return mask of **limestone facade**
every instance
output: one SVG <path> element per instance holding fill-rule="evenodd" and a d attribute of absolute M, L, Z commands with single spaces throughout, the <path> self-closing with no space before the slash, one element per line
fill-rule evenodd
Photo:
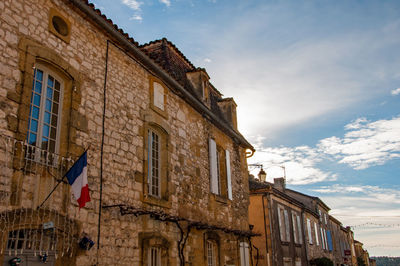
<path fill-rule="evenodd" d="M 85 1 L 75 0 L 8 0 L 0 2 L 0 98 L 1 173 L 0 178 L 0 261 L 6 261 L 15 256 L 37 258 L 46 254 L 54 265 L 147 265 L 152 260 L 159 265 L 239 265 L 245 263 L 251 234 L 248 221 L 248 206 L 249 202 L 246 151 L 254 148 L 237 132 L 236 105 L 232 99 L 224 100 L 219 91 L 210 83 L 206 70 L 195 68 L 173 44 L 164 39 L 141 47 Z M 62 182 L 42 208 L 37 209 L 63 174 L 86 148 L 88 152 L 88 180 L 91 200 L 84 208 L 79 209 L 68 184 Z M 60 95 L 51 99 L 51 122 L 47 133 L 44 125 L 36 137 L 33 124 L 35 97 L 34 85 L 39 79 L 42 70 L 48 82 L 53 78 L 60 84 Z M 218 180 L 213 176 L 210 155 L 212 141 L 217 146 Z M 160 46 L 172 58 L 175 69 L 166 69 L 159 60 L 164 54 L 155 54 Z M 78 242 L 85 236 L 96 242 L 90 250 L 79 249 Z M 193 82 L 186 76 L 173 76 L 178 73 L 199 73 L 201 83 Z M 46 120 L 47 109 L 41 113 L 39 124 Z M 40 241 L 30 239 L 48 239 L 45 249 Z M 57 84 L 52 93 L 57 94 Z M 212 191 L 213 182 L 218 186 Z"/>

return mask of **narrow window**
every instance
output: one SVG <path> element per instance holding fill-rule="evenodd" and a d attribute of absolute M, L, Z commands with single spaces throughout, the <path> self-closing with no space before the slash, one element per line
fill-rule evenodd
<path fill-rule="evenodd" d="M 153 85 L 153 92 L 154 106 L 158 107 L 159 109 L 164 110 L 164 95 L 165 97 L 164 91 L 164 87 L 160 84 L 156 82 L 154 82 Z"/>
<path fill-rule="evenodd" d="M 318 230 L 318 226 L 317 223 L 314 223 L 315 233 L 316 244 L 318 247 L 319 243 Z"/>
<path fill-rule="evenodd" d="M 297 215 L 294 213 L 292 213 L 292 222 L 293 228 L 294 242 L 297 243 L 298 243 L 298 237 L 297 222 L 297 217 L 296 219 Z"/>
<path fill-rule="evenodd" d="M 157 247 L 151 247 L 149 248 L 148 261 L 148 266 L 161 266 L 161 248 Z"/>
<path fill-rule="evenodd" d="M 240 242 L 240 252 L 241 266 L 248 266 L 250 265 L 249 256 L 249 244 L 246 242 Z"/>
<path fill-rule="evenodd" d="M 284 212 L 285 224 L 285 237 L 286 241 L 290 242 L 290 234 L 289 219 L 288 211 L 285 208 Z"/>
<path fill-rule="evenodd" d="M 210 189 L 212 193 L 217 194 L 218 194 L 219 190 L 219 183 L 218 172 L 217 155 L 217 151 L 216 142 L 212 139 L 210 137 L 209 142 L 209 148 L 210 168 Z"/>
<path fill-rule="evenodd" d="M 35 154 L 37 161 L 39 156 L 44 157 L 58 152 L 62 103 L 63 84 L 62 80 L 53 73 L 41 66 L 37 66 L 34 71 L 34 76 L 32 88 L 28 125 L 27 141 L 30 146 L 28 150 L 33 154 Z"/>
<path fill-rule="evenodd" d="M 307 228 L 308 234 L 309 244 L 313 244 L 312 234 L 311 223 L 310 219 L 307 219 Z"/>
<path fill-rule="evenodd" d="M 161 165 L 160 154 L 160 143 L 161 139 L 159 135 L 152 130 L 148 130 L 148 176 L 149 194 L 153 196 L 160 197 L 161 193 L 161 188 L 160 183 L 161 185 L 160 174 Z"/>
<path fill-rule="evenodd" d="M 216 266 L 216 247 L 213 241 L 207 240 L 207 265 L 210 266 Z"/>
<path fill-rule="evenodd" d="M 227 175 L 228 191 L 228 197 L 231 201 L 232 199 L 232 191 L 231 176 L 230 159 L 230 154 L 228 150 L 225 151 L 226 163 L 226 171 Z"/>
<path fill-rule="evenodd" d="M 301 216 L 297 215 L 297 224 L 299 236 L 299 242 L 297 243 L 302 244 L 302 239 L 303 241 L 302 236 L 302 229 L 300 217 Z"/>
<path fill-rule="evenodd" d="M 285 241 L 286 240 L 285 236 L 285 232 L 283 228 L 284 228 L 284 223 L 283 219 L 284 215 L 283 216 L 283 211 L 282 207 L 278 206 L 278 220 L 280 233 L 281 241 Z"/>
<path fill-rule="evenodd" d="M 321 227 L 320 229 L 321 241 L 323 249 L 325 249 L 325 245 L 324 236 L 323 228 Z"/>
<path fill-rule="evenodd" d="M 222 167 L 220 157 L 221 157 L 221 153 L 219 149 L 217 148 L 216 154 L 217 166 L 217 179 L 218 189 L 218 193 L 216 194 L 221 195 L 221 175 L 222 169 L 221 169 Z"/>

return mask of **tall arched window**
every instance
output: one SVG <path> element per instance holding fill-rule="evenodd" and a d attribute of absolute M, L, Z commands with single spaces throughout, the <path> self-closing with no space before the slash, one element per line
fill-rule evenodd
<path fill-rule="evenodd" d="M 42 65 L 37 65 L 34 71 L 34 77 L 32 86 L 28 125 L 27 140 L 28 144 L 38 148 L 44 152 L 57 153 L 59 148 L 60 123 L 62 106 L 63 90 L 64 83 L 62 79 L 56 74 L 44 66 Z M 35 154 L 39 154 L 36 151 Z"/>

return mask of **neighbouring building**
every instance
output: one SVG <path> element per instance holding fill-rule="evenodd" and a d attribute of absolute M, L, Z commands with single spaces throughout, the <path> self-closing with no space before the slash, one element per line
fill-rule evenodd
<path fill-rule="evenodd" d="M 344 228 L 338 220 L 328 214 L 330 209 L 320 198 L 311 196 L 286 188 L 285 178 L 275 178 L 273 183 L 258 180 L 252 177 L 249 178 L 250 198 L 249 214 L 250 224 L 254 225 L 254 232 L 260 235 L 253 238 L 252 242 L 258 253 L 253 250 L 253 261 L 263 266 L 282 266 L 313 265 L 313 261 L 324 258 L 330 259 L 335 266 L 350 265 L 356 265 L 353 241 L 353 233 L 349 227 Z"/>
<path fill-rule="evenodd" d="M 209 82 L 210 78 L 205 69 L 195 67 L 172 43 L 164 39 L 140 45 L 85 0 L 0 0 L 0 244 L 0 259 L 5 266 L 12 260 L 21 259 L 25 265 L 36 265 L 46 262 L 50 265 L 190 265 L 197 266 L 250 265 L 251 238 L 253 234 L 249 229 L 248 215 L 249 195 L 246 157 L 255 150 L 237 130 L 236 105 L 232 98 L 226 98 Z M 71 195 L 71 186 L 61 179 L 70 166 L 87 149 L 88 181 L 91 201 L 81 210 Z M 281 218 L 290 219 L 300 214 L 301 208 L 295 204 L 286 204 L 278 192 L 274 197 L 274 207 L 281 206 Z M 299 253 L 293 260 L 304 260 L 301 231 L 297 231 L 298 236 L 289 247 Z M 57 182 L 61 183 L 44 205 L 40 207 Z"/>
<path fill-rule="evenodd" d="M 354 240 L 355 253 L 355 257 L 356 255 L 358 265 L 359 265 L 361 261 L 367 266 L 370 266 L 370 260 L 368 251 L 363 248 L 363 243 L 360 242 L 356 240 Z"/>
<path fill-rule="evenodd" d="M 288 196 L 285 192 L 285 184 L 283 178 L 274 179 L 274 183 L 260 182 L 253 178 L 249 178 L 250 196 L 249 219 L 250 223 L 254 225 L 254 231 L 261 235 L 254 237 L 252 242 L 257 249 L 258 253 L 252 252 L 253 260 L 259 265 L 293 266 L 307 265 L 307 260 L 303 220 L 303 206 L 300 202 Z"/>

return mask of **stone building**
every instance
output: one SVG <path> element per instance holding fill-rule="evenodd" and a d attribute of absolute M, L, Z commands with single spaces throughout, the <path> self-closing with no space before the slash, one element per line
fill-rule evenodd
<path fill-rule="evenodd" d="M 45 261 L 52 265 L 213 265 L 250 265 L 250 236 L 248 217 L 249 194 L 246 155 L 255 151 L 237 130 L 236 105 L 232 98 L 226 98 L 211 84 L 206 69 L 196 68 L 170 41 L 164 39 L 140 45 L 85 0 L 7 0 L 0 3 L 0 259 L 6 265 L 12 259 L 22 259 L 24 265 L 35 265 Z M 88 153 L 88 182 L 91 200 L 84 208 L 79 209 L 75 199 L 71 198 L 71 187 L 62 179 L 66 171 L 86 149 Z M 61 183 L 47 201 L 45 200 L 57 182 Z"/>
<path fill-rule="evenodd" d="M 250 196 L 249 217 L 250 224 L 254 225 L 253 231 L 261 235 L 254 237 L 252 241 L 258 254 L 253 251 L 253 260 L 264 266 L 276 265 L 281 266 L 313 265 L 312 261 L 317 259 L 328 258 L 337 266 L 346 265 L 356 265 L 354 261 L 353 234 L 349 227 L 345 229 L 338 220 L 328 214 L 329 208 L 324 202 L 317 197 L 311 196 L 286 188 L 284 178 L 276 178 L 273 183 L 258 180 L 249 177 Z"/>
<path fill-rule="evenodd" d="M 333 248 L 332 233 L 330 228 L 330 224 L 329 217 L 328 213 L 330 209 L 324 202 L 317 197 L 310 196 L 293 190 L 287 189 L 286 193 L 292 197 L 303 203 L 306 208 L 317 214 L 318 220 L 312 218 L 308 220 L 308 218 L 305 219 L 306 229 L 306 233 L 315 236 L 315 245 L 308 242 L 308 259 L 310 260 L 319 258 L 326 257 L 334 261 Z"/>

